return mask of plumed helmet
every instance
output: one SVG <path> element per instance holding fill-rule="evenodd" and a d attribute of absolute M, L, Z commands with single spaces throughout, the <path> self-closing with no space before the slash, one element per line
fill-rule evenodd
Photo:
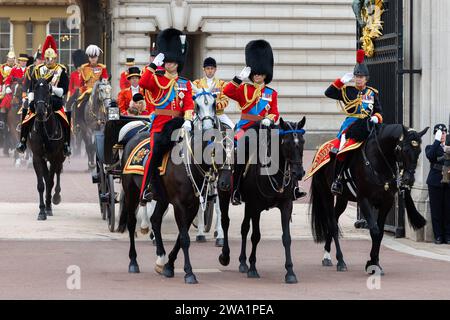
<path fill-rule="evenodd" d="M 76 49 L 72 54 L 72 60 L 75 68 L 77 68 L 79 67 L 88 61 L 87 55 L 85 54 L 84 50 L 80 49 Z"/>
<path fill-rule="evenodd" d="M 99 57 L 102 52 L 103 54 L 103 51 L 96 45 L 90 44 L 86 49 L 86 55 L 88 55 L 90 57 Z"/>
<path fill-rule="evenodd" d="M 262 75 L 266 75 L 265 82 L 267 85 L 272 81 L 273 75 L 273 71 L 274 61 L 272 48 L 268 42 L 264 40 L 255 40 L 249 42 L 246 46 L 245 51 L 245 55 L 246 65 L 251 68 L 251 73 L 248 79 L 253 79 L 253 75 L 258 74 Z"/>
<path fill-rule="evenodd" d="M 8 52 L 7 57 L 9 59 L 15 59 L 16 57 L 15 53 L 13 48 L 10 48 L 12 49 Z"/>
<path fill-rule="evenodd" d="M 42 60 L 45 60 L 45 58 L 50 58 L 54 59 L 57 58 L 57 53 L 58 55 L 57 49 L 57 45 L 55 40 L 52 35 L 49 35 L 47 36 L 42 49 Z"/>
<path fill-rule="evenodd" d="M 357 63 L 354 69 L 354 75 L 364 76 L 368 77 L 369 75 L 369 71 L 367 66 L 364 61 L 365 55 L 365 54 L 364 50 L 358 50 L 357 53 Z"/>
<path fill-rule="evenodd" d="M 156 42 L 157 49 L 159 53 L 163 53 L 165 57 L 164 62 L 176 62 L 178 65 L 178 72 L 181 72 L 184 66 L 187 54 L 188 46 L 187 40 L 185 35 L 179 30 L 172 28 L 168 28 L 159 33 Z"/>

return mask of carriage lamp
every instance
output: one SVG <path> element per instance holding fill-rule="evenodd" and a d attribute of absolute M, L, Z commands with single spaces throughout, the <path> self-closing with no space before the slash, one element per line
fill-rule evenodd
<path fill-rule="evenodd" d="M 108 110 L 108 120 L 119 120 L 120 118 L 120 111 L 118 107 L 109 107 Z"/>

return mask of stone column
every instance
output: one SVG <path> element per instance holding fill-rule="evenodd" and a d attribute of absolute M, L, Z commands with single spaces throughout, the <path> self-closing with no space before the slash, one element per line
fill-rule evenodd
<path fill-rule="evenodd" d="M 33 22 L 33 41 L 32 39 L 33 47 L 33 53 L 36 51 L 39 46 L 43 47 L 42 46 L 45 40 L 47 32 L 47 22 L 41 21 L 37 21 Z"/>
<path fill-rule="evenodd" d="M 414 116 L 414 128 L 421 129 L 429 126 L 430 130 L 423 138 L 422 151 L 416 173 L 416 181 L 412 195 L 418 209 L 426 218 L 428 222 L 423 231 L 415 232 L 408 227 L 406 231 L 407 237 L 419 240 L 432 241 L 433 239 L 428 193 L 426 181 L 430 166 L 425 154 L 425 147 L 433 142 L 432 129 L 437 122 L 448 122 L 450 110 L 450 93 L 448 81 L 450 77 L 450 66 L 447 62 L 447 54 L 449 49 L 448 36 L 450 29 L 450 23 L 446 14 L 450 9 L 450 1 L 444 0 L 435 0 L 433 1 L 415 1 L 415 10 L 417 14 L 414 24 L 415 28 L 414 40 L 419 36 L 420 40 L 420 46 L 415 53 L 419 60 L 414 67 L 422 69 L 422 75 L 415 78 L 414 90 L 420 93 L 420 97 L 415 97 Z M 408 106 L 406 99 L 404 106 Z M 410 1 L 406 1 L 406 7 Z"/>
<path fill-rule="evenodd" d="M 26 53 L 26 21 L 12 21 L 13 27 L 13 44 L 16 55 L 18 57 L 20 53 Z"/>

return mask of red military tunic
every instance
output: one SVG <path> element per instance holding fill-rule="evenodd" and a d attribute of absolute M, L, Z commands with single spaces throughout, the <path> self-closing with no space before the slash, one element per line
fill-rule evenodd
<path fill-rule="evenodd" d="M 130 87 L 131 85 L 130 81 L 127 79 L 128 73 L 127 71 L 123 71 L 120 76 L 120 89 L 122 90 Z"/>
<path fill-rule="evenodd" d="M 82 81 L 80 72 L 77 68 L 77 70 L 73 71 L 70 76 L 69 86 L 68 93 L 68 98 L 69 98 L 74 94 L 77 89 L 81 88 L 82 84 Z"/>
<path fill-rule="evenodd" d="M 13 67 L 11 71 L 7 77 L 4 82 L 5 86 L 5 88 L 9 86 L 12 91 L 13 89 L 11 86 L 15 84 L 15 83 L 19 83 L 21 85 L 23 84 L 26 68 L 27 67 L 22 67 L 18 65 L 14 67 Z M 13 93 L 9 93 L 11 94 L 6 94 L 0 105 L 0 108 L 10 108 L 13 96 Z"/>
<path fill-rule="evenodd" d="M 146 165 L 141 190 L 141 195 L 145 188 L 147 175 L 154 148 L 154 134 L 162 131 L 165 124 L 175 117 L 184 116 L 185 119 L 192 120 L 194 108 L 194 102 L 192 96 L 192 89 L 190 81 L 177 76 L 174 77 L 167 73 L 163 74 L 160 72 L 155 74 L 155 70 L 149 67 L 144 72 L 139 82 L 140 87 L 148 91 L 146 95 L 150 101 L 153 110 L 151 119 L 150 140 L 150 151 Z"/>
<path fill-rule="evenodd" d="M 241 138 L 247 129 L 258 121 L 268 118 L 274 122 L 278 121 L 279 115 L 277 101 L 277 92 L 271 88 L 264 85 L 260 85 L 247 83 L 242 83 L 242 81 L 235 77 L 233 80 L 226 85 L 223 91 L 224 94 L 231 99 L 237 102 L 241 111 L 241 120 L 236 125 L 236 133 L 235 140 Z"/>

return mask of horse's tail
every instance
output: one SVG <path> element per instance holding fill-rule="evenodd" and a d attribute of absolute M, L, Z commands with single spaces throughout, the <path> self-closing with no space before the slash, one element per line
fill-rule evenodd
<path fill-rule="evenodd" d="M 422 228 L 426 225 L 427 221 L 426 220 L 417 210 L 411 196 L 410 190 L 405 190 L 405 205 L 409 222 L 415 231 Z"/>
<path fill-rule="evenodd" d="M 316 172 L 312 178 L 310 196 L 311 200 L 310 204 L 311 224 L 312 232 L 315 242 L 325 242 L 327 235 L 332 231 L 332 221 L 334 214 L 333 201 L 333 197 L 329 188 L 326 182 L 324 169 L 327 167 L 324 167 L 317 172 Z"/>

